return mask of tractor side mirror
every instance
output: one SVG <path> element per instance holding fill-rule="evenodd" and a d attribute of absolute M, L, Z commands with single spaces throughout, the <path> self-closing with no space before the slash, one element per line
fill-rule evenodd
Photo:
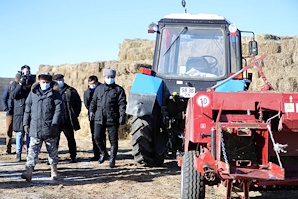
<path fill-rule="evenodd" d="M 256 55 L 254 56 L 258 55 L 258 46 L 257 42 L 253 40 L 254 41 L 250 41 L 249 44 L 249 51 L 250 55 Z"/>
<path fill-rule="evenodd" d="M 148 27 L 148 33 L 153 33 L 157 32 L 157 30 L 158 28 L 156 23 L 152 22 Z"/>

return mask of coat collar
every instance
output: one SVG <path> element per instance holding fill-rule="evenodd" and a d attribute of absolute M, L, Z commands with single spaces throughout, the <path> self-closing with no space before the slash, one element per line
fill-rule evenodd
<path fill-rule="evenodd" d="M 49 95 L 47 94 L 52 93 L 52 87 L 51 87 L 45 91 L 41 91 L 39 83 L 38 83 L 34 85 L 32 89 L 32 92 L 36 94 L 41 96 L 42 95 Z"/>

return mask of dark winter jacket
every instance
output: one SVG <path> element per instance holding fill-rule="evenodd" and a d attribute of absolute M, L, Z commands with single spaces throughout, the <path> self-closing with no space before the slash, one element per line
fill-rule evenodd
<path fill-rule="evenodd" d="M 11 84 L 7 86 L 4 91 L 2 95 L 2 98 L 1 103 L 3 111 L 6 111 L 6 116 L 12 116 L 13 114 L 13 100 L 10 99 L 9 94 L 9 93 L 11 89 Z"/>
<path fill-rule="evenodd" d="M 89 114 L 89 109 L 93 95 L 95 90 L 98 86 L 97 84 L 97 87 L 93 89 L 88 88 L 88 89 L 84 91 L 83 97 L 84 103 L 85 106 L 88 111 L 88 116 Z"/>
<path fill-rule="evenodd" d="M 80 126 L 79 122 L 78 117 L 81 111 L 82 102 L 80 97 L 76 89 L 66 84 L 65 83 L 63 87 L 59 92 L 61 93 L 63 102 L 63 106 L 64 108 L 62 112 L 62 118 L 61 125 L 65 124 L 63 123 L 68 123 L 70 122 L 73 129 L 74 130 L 76 131 L 80 129 Z"/>
<path fill-rule="evenodd" d="M 18 132 L 23 131 L 23 117 L 25 109 L 25 102 L 27 97 L 28 97 L 30 90 L 31 92 L 31 87 L 30 85 L 26 86 L 27 87 L 21 85 L 16 82 L 13 82 L 11 86 L 10 97 L 11 100 L 13 100 L 13 131 Z"/>
<path fill-rule="evenodd" d="M 127 102 L 126 101 L 126 95 L 124 89 L 120 86 L 116 84 L 110 84 L 112 85 L 104 84 L 100 84 L 95 90 L 90 106 L 89 111 L 95 113 L 95 123 L 97 123 L 111 125 L 119 124 L 119 118 L 121 117 L 125 117 L 125 111 Z"/>
<path fill-rule="evenodd" d="M 61 113 L 63 104 L 62 103 L 62 99 L 60 93 L 50 88 L 45 91 L 41 91 L 39 84 L 36 84 L 33 88 L 26 100 L 25 112 L 23 122 L 24 126 L 29 124 L 29 133 L 30 137 L 41 138 L 45 139 L 57 136 L 57 132 L 53 132 L 50 130 L 52 125 L 59 125 L 61 118 Z"/>

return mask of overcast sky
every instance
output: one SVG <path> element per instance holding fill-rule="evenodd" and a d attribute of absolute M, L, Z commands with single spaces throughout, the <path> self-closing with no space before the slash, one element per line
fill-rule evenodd
<path fill-rule="evenodd" d="M 132 0 L 128 1 L 122 0 L 47 0 L 0 0 L 0 66 L 1 70 L 0 77 L 13 77 L 23 64 L 30 65 L 32 73 L 36 73 L 40 64 L 57 65 L 68 63 L 72 64 L 86 62 L 117 60 L 120 45 L 124 39 L 134 39 L 138 38 L 154 40 L 155 34 L 147 34 L 148 25 L 152 22 L 156 22 L 165 15 L 173 13 L 184 13 L 180 0 Z M 248 30 L 253 31 L 257 34 L 272 34 L 280 36 L 298 36 L 298 30 L 298 0 L 252 0 L 248 1 L 242 0 L 186 0 L 187 12 L 193 14 L 204 13 L 221 15 L 237 25 L 240 30 Z"/>

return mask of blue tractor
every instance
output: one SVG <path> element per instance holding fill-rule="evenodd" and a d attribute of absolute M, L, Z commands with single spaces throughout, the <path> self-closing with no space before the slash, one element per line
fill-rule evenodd
<path fill-rule="evenodd" d="M 194 15 L 186 13 L 168 15 L 164 17 L 156 24 L 150 24 L 148 32 L 157 34 L 152 68 L 140 68 L 140 73 L 136 74 L 128 99 L 127 114 L 133 115 L 132 126 L 132 152 L 135 162 L 143 165 L 152 166 L 159 166 L 163 164 L 164 160 L 167 156 L 175 156 L 183 153 L 183 142 L 184 134 L 185 116 L 188 99 L 194 96 L 196 92 L 203 91 L 218 84 L 242 69 L 242 64 L 244 57 L 242 56 L 241 33 L 253 33 L 253 38 L 249 43 L 249 54 L 258 55 L 257 43 L 254 39 L 254 33 L 247 31 L 239 31 L 236 26 L 221 16 L 208 14 L 198 14 Z M 231 79 L 229 82 L 217 87 L 215 91 L 238 91 L 248 88 L 250 74 L 242 74 L 246 79 L 237 80 Z"/>

